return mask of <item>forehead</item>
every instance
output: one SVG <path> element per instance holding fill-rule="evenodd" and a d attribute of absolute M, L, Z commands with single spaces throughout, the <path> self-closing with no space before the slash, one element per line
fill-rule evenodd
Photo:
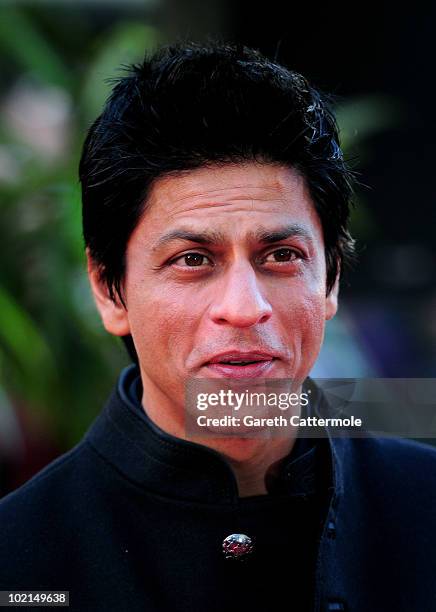
<path fill-rule="evenodd" d="M 321 232 L 320 222 L 308 190 L 305 180 L 295 169 L 273 164 L 261 164 L 252 162 L 244 164 L 230 164 L 223 166 L 209 166 L 157 179 L 150 190 L 146 210 L 136 230 L 146 232 L 150 238 L 168 230 L 183 225 L 219 230 L 222 234 L 233 235 L 253 232 L 258 227 L 275 226 L 279 223 L 298 223 L 314 234 L 315 239 Z"/>

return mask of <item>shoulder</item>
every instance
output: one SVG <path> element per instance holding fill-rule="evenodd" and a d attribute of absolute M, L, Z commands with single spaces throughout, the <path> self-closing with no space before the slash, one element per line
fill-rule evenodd
<path fill-rule="evenodd" d="M 406 439 L 371 436 L 362 438 L 343 440 L 344 453 L 340 453 L 343 473 L 355 483 L 359 483 L 365 488 L 384 496 L 401 497 L 403 505 L 407 499 L 419 504 L 422 500 L 423 507 L 428 507 L 432 499 L 436 505 L 436 448 L 429 444 Z"/>
<path fill-rule="evenodd" d="M 74 475 L 77 471 L 78 465 L 90 460 L 87 456 L 88 450 L 84 444 L 81 443 L 70 451 L 59 457 L 42 470 L 22 486 L 0 500 L 0 520 L 5 519 L 11 512 L 11 516 L 15 516 L 30 506 L 34 514 L 37 511 L 39 503 L 43 502 L 47 511 L 47 501 L 55 505 L 56 498 L 66 489 L 66 485 L 74 480 Z"/>
<path fill-rule="evenodd" d="M 95 486 L 94 453 L 82 441 L 79 445 L 53 462 L 20 488 L 0 500 L 0 522 L 2 529 L 0 540 L 0 587 L 9 588 L 26 584 L 31 588 L 40 584 L 49 584 L 45 581 L 50 574 L 55 575 L 56 571 L 65 564 L 65 551 L 73 548 L 74 542 L 84 518 L 84 511 L 91 487 Z M 59 542 L 63 542 L 63 550 L 60 550 Z"/>
<path fill-rule="evenodd" d="M 424 443 L 413 440 L 394 437 L 380 437 L 370 434 L 367 438 L 354 440 L 356 450 L 360 453 L 365 452 L 367 461 L 385 464 L 389 467 L 396 467 L 399 469 L 404 467 L 421 469 L 425 466 L 436 468 L 436 448 L 428 443 Z"/>

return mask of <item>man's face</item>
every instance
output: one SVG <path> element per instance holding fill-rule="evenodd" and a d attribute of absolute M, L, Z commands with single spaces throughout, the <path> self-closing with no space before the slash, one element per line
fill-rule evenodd
<path fill-rule="evenodd" d="M 167 413 L 169 422 L 183 423 L 185 383 L 189 377 L 263 377 L 304 379 L 311 369 L 322 344 L 325 321 L 336 313 L 336 290 L 326 297 L 326 269 L 322 227 L 304 180 L 293 170 L 286 167 L 254 163 L 206 167 L 175 176 L 158 179 L 151 190 L 146 211 L 129 240 L 126 254 L 125 299 L 127 310 L 106 300 L 96 299 L 106 327 L 112 333 L 119 335 L 131 333 L 138 353 L 144 390 L 144 405 Z M 255 363 L 236 365 L 234 361 Z"/>

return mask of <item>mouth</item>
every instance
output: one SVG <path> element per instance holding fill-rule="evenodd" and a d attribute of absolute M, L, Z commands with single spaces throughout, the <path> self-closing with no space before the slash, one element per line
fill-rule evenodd
<path fill-rule="evenodd" d="M 216 376 L 230 378 L 253 378 L 267 375 L 277 359 L 271 354 L 255 352 L 235 352 L 233 351 L 215 356 L 205 364 L 210 373 Z"/>

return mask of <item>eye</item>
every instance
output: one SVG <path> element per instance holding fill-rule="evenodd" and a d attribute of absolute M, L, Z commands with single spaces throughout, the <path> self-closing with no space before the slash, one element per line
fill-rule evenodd
<path fill-rule="evenodd" d="M 176 264 L 182 267 L 200 267 L 206 263 L 211 264 L 210 260 L 205 255 L 200 253 L 193 252 L 191 253 L 187 253 L 174 259 L 173 259 L 171 263 Z"/>
<path fill-rule="evenodd" d="M 263 260 L 263 263 L 285 263 L 297 260 L 302 258 L 301 254 L 295 250 L 290 248 L 280 248 L 266 255 Z"/>

